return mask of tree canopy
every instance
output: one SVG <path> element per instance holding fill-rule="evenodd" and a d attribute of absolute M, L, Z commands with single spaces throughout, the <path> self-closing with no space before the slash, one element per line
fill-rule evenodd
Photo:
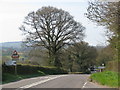
<path fill-rule="evenodd" d="M 114 53 L 118 56 L 120 56 L 119 49 L 120 51 L 120 2 L 101 2 L 97 0 L 96 0 L 93 2 L 94 1 L 89 2 L 89 4 L 86 15 L 87 17 L 88 18 L 94 22 L 95 22 L 99 25 L 101 25 L 107 27 L 108 31 L 107 35 L 109 39 L 108 41 L 109 41 L 111 46 L 112 46 L 115 51 L 116 49 L 116 53 Z"/>
<path fill-rule="evenodd" d="M 26 36 L 26 45 L 29 46 L 42 46 L 48 50 L 49 54 L 49 56 L 54 64 L 56 66 L 58 59 L 58 54 L 61 48 L 63 48 L 66 44 L 70 44 L 76 41 L 79 41 L 83 39 L 84 35 L 85 26 L 84 28 L 80 23 L 75 21 L 73 17 L 67 12 L 61 9 L 56 9 L 58 8 L 47 6 L 49 7 L 43 7 L 40 9 L 36 11 L 31 12 L 26 16 L 23 24 L 20 28 L 20 30 L 22 30 Z"/>
<path fill-rule="evenodd" d="M 88 18 L 94 22 L 95 22 L 99 25 L 105 26 L 111 31 L 117 34 L 119 26 L 118 19 L 119 21 L 120 11 L 120 4 L 119 6 L 120 2 L 101 2 L 97 0 L 93 1 L 95 2 L 89 2 L 89 6 L 87 10 L 87 14 L 86 12 L 87 18 Z"/>

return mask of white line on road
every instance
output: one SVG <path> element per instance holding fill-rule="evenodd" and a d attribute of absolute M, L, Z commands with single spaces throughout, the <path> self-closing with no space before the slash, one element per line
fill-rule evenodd
<path fill-rule="evenodd" d="M 85 82 L 82 88 L 86 88 L 85 87 L 87 83 L 88 82 Z"/>
<path fill-rule="evenodd" d="M 45 80 L 40 81 L 38 82 L 32 83 L 32 84 L 20 87 L 20 88 L 24 88 L 22 89 L 27 88 L 28 88 L 41 84 L 54 79 L 65 76 L 69 76 L 67 75 L 59 75 L 61 76 L 52 77 Z"/>

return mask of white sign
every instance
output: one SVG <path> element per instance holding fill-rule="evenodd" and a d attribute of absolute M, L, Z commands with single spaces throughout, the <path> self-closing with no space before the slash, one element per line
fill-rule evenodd
<path fill-rule="evenodd" d="M 104 69 L 106 67 L 102 66 L 99 66 L 98 69 Z"/>
<path fill-rule="evenodd" d="M 10 61 L 7 61 L 6 60 L 5 65 L 9 66 L 14 65 L 16 65 L 16 61 L 8 60 Z"/>

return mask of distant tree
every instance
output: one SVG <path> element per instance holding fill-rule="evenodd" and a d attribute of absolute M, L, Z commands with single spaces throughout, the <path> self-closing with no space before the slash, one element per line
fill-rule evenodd
<path fill-rule="evenodd" d="M 109 45 L 105 47 L 100 50 L 97 50 L 98 54 L 97 59 L 97 65 L 100 65 L 105 64 L 106 65 L 108 61 L 114 60 L 115 59 L 114 56 L 115 51 L 112 49 L 110 45 Z"/>
<path fill-rule="evenodd" d="M 71 72 L 74 71 L 84 72 L 88 71 L 88 69 L 92 64 L 92 66 L 97 64 L 96 63 L 97 52 L 96 48 L 88 45 L 88 43 L 84 42 L 78 42 L 80 43 L 75 43 L 67 49 L 68 51 L 67 50 L 68 53 L 66 55 L 68 58 L 67 57 L 68 63 L 67 62 L 68 68 Z"/>
<path fill-rule="evenodd" d="M 81 42 L 81 43 L 74 44 L 73 51 L 74 57 L 75 55 L 75 60 L 79 66 L 80 67 L 79 70 L 83 72 L 87 71 L 90 66 L 92 65 L 92 66 L 96 64 L 97 51 L 96 50 L 94 47 L 87 45 L 89 44 L 85 42 Z"/>
<path fill-rule="evenodd" d="M 9 59 L 12 59 L 7 56 L 2 56 L 2 64 L 6 63 L 4 62 L 11 60 Z"/>
<path fill-rule="evenodd" d="M 60 67 L 60 61 L 58 57 L 60 55 L 58 55 L 61 48 L 62 48 L 67 44 L 69 44 L 73 42 L 74 41 L 81 40 L 83 39 L 85 27 L 84 27 L 79 23 L 75 21 L 71 15 L 67 12 L 61 9 L 59 9 L 52 7 L 48 6 L 50 7 L 43 7 L 35 12 L 34 11 L 30 13 L 29 13 L 27 17 L 25 17 L 24 23 L 20 28 L 20 30 L 22 30 L 26 36 L 26 45 L 29 46 L 42 46 L 47 49 L 49 53 L 50 63 L 51 64 Z"/>
<path fill-rule="evenodd" d="M 29 59 L 31 64 L 36 64 L 42 66 L 48 65 L 47 54 L 46 50 L 42 48 L 38 47 L 33 47 L 35 48 L 32 48 L 28 54 L 28 59 Z"/>

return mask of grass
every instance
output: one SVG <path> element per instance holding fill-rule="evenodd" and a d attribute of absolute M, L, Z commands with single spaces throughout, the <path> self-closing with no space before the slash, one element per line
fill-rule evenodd
<path fill-rule="evenodd" d="M 38 71 L 38 73 L 29 75 L 18 75 L 7 73 L 3 73 L 3 77 L 2 84 L 9 83 L 9 82 L 13 82 L 24 79 L 29 78 L 41 76 L 45 76 L 45 73 L 41 71 Z"/>
<path fill-rule="evenodd" d="M 3 84 L 6 83 L 7 83 L 20 80 L 22 79 L 34 77 L 48 75 L 64 74 L 65 74 L 69 73 L 65 70 L 61 68 L 53 67 L 44 67 L 36 65 L 21 64 L 19 65 L 17 65 L 17 71 L 18 75 L 13 74 L 15 73 L 14 70 L 15 72 L 15 67 L 13 66 L 8 66 L 2 65 L 2 73 L 3 71 L 2 76 L 2 80 Z"/>
<path fill-rule="evenodd" d="M 104 85 L 112 87 L 119 87 L 120 85 L 118 85 L 118 78 L 120 78 L 120 74 L 119 76 L 117 72 L 107 71 L 103 71 L 105 72 L 96 73 L 92 74 L 91 77 L 92 81 L 94 81 L 102 85 Z"/>

